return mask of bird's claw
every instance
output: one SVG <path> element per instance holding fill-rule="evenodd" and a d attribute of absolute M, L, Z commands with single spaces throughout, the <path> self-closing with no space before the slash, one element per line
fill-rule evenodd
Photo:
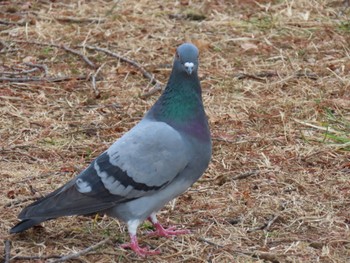
<path fill-rule="evenodd" d="M 177 227 L 173 226 L 167 228 L 163 228 L 162 224 L 156 223 L 154 225 L 156 229 L 157 230 L 147 233 L 150 236 L 157 236 L 168 237 L 185 234 L 189 234 L 191 233 L 190 230 L 185 229 L 183 230 L 176 230 L 176 228 Z"/>
<path fill-rule="evenodd" d="M 120 247 L 124 249 L 128 249 L 128 248 L 134 251 L 137 255 L 141 257 L 145 257 L 149 255 L 157 255 L 161 253 L 159 250 L 150 250 L 149 248 L 145 247 L 140 247 L 138 244 L 138 242 L 136 236 L 135 237 L 131 237 L 131 242 L 120 245 Z"/>

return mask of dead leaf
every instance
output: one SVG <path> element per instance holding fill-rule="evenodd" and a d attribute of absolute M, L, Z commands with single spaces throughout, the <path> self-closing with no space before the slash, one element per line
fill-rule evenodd
<path fill-rule="evenodd" d="M 14 199 L 15 197 L 15 191 L 13 190 L 11 190 L 7 192 L 7 197 L 10 199 Z"/>
<path fill-rule="evenodd" d="M 258 46 L 252 43 L 246 42 L 245 42 L 240 45 L 242 49 L 244 49 L 246 51 L 252 49 L 258 49 Z"/>
<path fill-rule="evenodd" d="M 24 60 L 21 60 L 25 63 L 36 63 L 37 61 L 37 59 L 36 58 L 31 56 L 28 56 L 22 59 Z"/>
<path fill-rule="evenodd" d="M 193 38 L 192 43 L 196 45 L 201 52 L 202 52 L 209 49 L 210 47 L 210 42 L 206 40 L 200 39 L 194 39 Z"/>

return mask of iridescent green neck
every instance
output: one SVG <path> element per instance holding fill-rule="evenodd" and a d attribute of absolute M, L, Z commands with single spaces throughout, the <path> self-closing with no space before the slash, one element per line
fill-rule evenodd
<path fill-rule="evenodd" d="M 201 95 L 201 90 L 198 78 L 197 76 L 192 76 L 187 78 L 183 78 L 180 82 L 177 78 L 173 83 L 171 77 L 164 92 L 148 113 L 146 117 L 164 122 L 175 128 L 177 130 L 193 136 L 195 138 L 205 142 L 211 139 L 207 119 L 204 110 Z"/>
<path fill-rule="evenodd" d="M 151 110 L 152 115 L 158 120 L 168 122 L 179 124 L 188 122 L 199 117 L 204 114 L 203 106 L 201 96 L 201 91 L 199 82 L 197 76 L 191 76 L 191 78 L 183 79 L 180 83 L 179 81 L 175 81 L 171 78 L 165 90 L 159 99 L 156 103 Z"/>

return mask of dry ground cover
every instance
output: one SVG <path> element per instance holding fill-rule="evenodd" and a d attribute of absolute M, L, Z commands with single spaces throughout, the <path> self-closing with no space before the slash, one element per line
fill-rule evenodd
<path fill-rule="evenodd" d="M 0 196 L 0 249 L 4 262 L 53 262 L 78 252 L 72 262 L 350 262 L 350 48 L 350 12 L 347 1 L 303 0 L 210 0 L 152 1 L 148 0 L 90 1 L 0 1 L 0 173 L 1 179 Z M 193 41 L 200 49 L 200 71 L 204 100 L 213 136 L 213 159 L 205 175 L 188 191 L 161 212 L 160 219 L 165 225 L 173 224 L 192 229 L 192 234 L 169 239 L 148 237 L 144 234 L 151 225 L 145 223 L 139 230 L 140 243 L 162 250 L 162 255 L 140 259 L 128 250 L 122 249 L 117 245 L 129 239 L 124 224 L 107 217 L 70 217 L 47 222 L 22 234 L 9 235 L 8 231 L 17 221 L 16 216 L 24 206 L 61 185 L 77 174 L 114 141 L 138 122 L 160 94 L 141 69 L 102 49 L 108 50 L 136 62 L 163 84 L 169 75 L 175 47 L 185 41 Z"/>

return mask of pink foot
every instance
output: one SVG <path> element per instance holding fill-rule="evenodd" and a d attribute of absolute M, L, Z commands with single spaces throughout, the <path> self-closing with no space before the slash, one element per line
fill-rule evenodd
<path fill-rule="evenodd" d="M 129 248 L 133 250 L 135 253 L 141 257 L 145 257 L 148 255 L 155 255 L 160 254 L 160 251 L 158 250 L 149 250 L 147 247 L 143 248 L 138 245 L 137 237 L 134 235 L 129 237 L 132 239 L 130 243 L 123 244 L 119 247 L 126 249 L 124 248 Z"/>
<path fill-rule="evenodd" d="M 170 227 L 166 229 L 165 230 L 161 224 L 157 222 L 158 223 L 154 223 L 156 230 L 152 232 L 149 232 L 148 235 L 153 236 L 158 236 L 169 237 L 177 235 L 185 234 L 189 234 L 191 233 L 190 230 L 176 230 L 176 227 L 174 226 Z"/>

